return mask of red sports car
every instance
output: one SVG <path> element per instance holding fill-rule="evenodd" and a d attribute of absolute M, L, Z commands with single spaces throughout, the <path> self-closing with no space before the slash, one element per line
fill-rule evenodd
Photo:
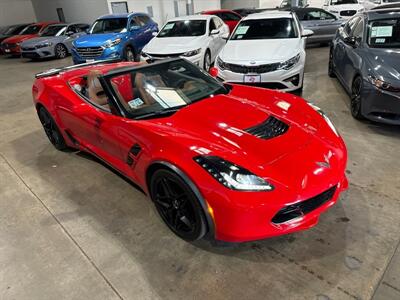
<path fill-rule="evenodd" d="M 39 36 L 48 25 L 54 24 L 57 22 L 42 22 L 36 23 L 31 25 L 27 27 L 21 32 L 17 35 L 8 38 L 4 40 L 1 44 L 1 46 L 3 53 L 12 55 L 13 56 L 20 56 L 21 54 L 20 44 L 24 41 L 34 38 Z"/>
<path fill-rule="evenodd" d="M 39 74 L 33 86 L 33 99 L 39 118 L 50 141 L 58 149 L 74 148 L 94 154 L 141 187 L 152 199 L 161 217 L 172 231 L 185 240 L 196 240 L 208 235 L 218 240 L 237 242 L 267 238 L 309 228 L 317 223 L 320 215 L 337 201 L 339 195 L 348 185 L 345 173 L 347 155 L 346 146 L 331 122 L 318 108 L 296 96 L 271 90 L 232 84 L 222 84 L 184 59 L 171 59 L 148 65 L 131 62 L 101 62 L 52 70 Z"/>
<path fill-rule="evenodd" d="M 233 32 L 234 29 L 240 20 L 241 20 L 242 16 L 235 12 L 230 10 L 222 9 L 220 10 L 216 10 L 204 11 L 200 14 L 215 15 L 219 17 L 228 25 L 230 32 Z"/>

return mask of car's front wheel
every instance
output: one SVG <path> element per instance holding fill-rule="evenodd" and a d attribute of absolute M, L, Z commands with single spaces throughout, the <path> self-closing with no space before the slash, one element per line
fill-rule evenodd
<path fill-rule="evenodd" d="M 209 71 L 211 67 L 211 55 L 209 50 L 207 50 L 204 57 L 203 69 L 207 72 L 209 72 Z"/>
<path fill-rule="evenodd" d="M 362 99 L 361 94 L 363 86 L 362 78 L 358 75 L 354 80 L 352 85 L 351 94 L 351 101 L 350 105 L 351 107 L 351 113 L 354 118 L 359 120 L 363 119 L 363 117 L 361 111 L 362 103 Z"/>
<path fill-rule="evenodd" d="M 192 241 L 200 239 L 205 235 L 207 228 L 205 217 L 199 201 L 192 190 L 184 180 L 174 172 L 166 169 L 159 169 L 152 175 L 150 182 L 150 191 L 151 197 L 159 214 L 168 227 L 177 235 L 183 239 L 188 241 Z"/>
<path fill-rule="evenodd" d="M 55 47 L 55 54 L 56 58 L 61 59 L 65 58 L 68 54 L 68 51 L 66 47 L 62 44 L 57 44 Z"/>
<path fill-rule="evenodd" d="M 41 123 L 47 136 L 49 140 L 53 145 L 56 149 L 62 151 L 67 149 L 68 148 L 64 139 L 57 125 L 54 120 L 51 116 L 49 112 L 43 107 L 39 107 L 41 108 L 38 111 L 38 115 Z"/>

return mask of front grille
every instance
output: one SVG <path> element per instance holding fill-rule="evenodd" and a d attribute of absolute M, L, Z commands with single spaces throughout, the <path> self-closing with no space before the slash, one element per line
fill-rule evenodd
<path fill-rule="evenodd" d="M 274 138 L 283 134 L 288 130 L 289 126 L 285 123 L 278 119 L 273 116 L 269 116 L 266 121 L 260 124 L 245 130 L 246 132 L 255 136 L 259 138 L 266 139 Z"/>
<path fill-rule="evenodd" d="M 228 63 L 224 66 L 226 68 L 225 69 L 229 70 L 235 73 L 245 74 L 252 73 L 258 73 L 258 74 L 271 72 L 275 71 L 279 68 L 280 64 L 280 63 L 265 64 L 261 65 L 253 66 L 240 65 Z"/>
<path fill-rule="evenodd" d="M 278 224 L 284 223 L 296 218 L 300 217 L 316 209 L 321 206 L 325 203 L 332 199 L 336 191 L 337 186 L 334 186 L 322 193 L 314 197 L 304 201 L 284 207 L 273 217 L 272 222 Z"/>
<path fill-rule="evenodd" d="M 344 10 L 340 12 L 340 15 L 343 16 L 352 16 L 356 14 L 356 10 Z"/>
<path fill-rule="evenodd" d="M 159 54 L 145 53 L 149 56 L 154 59 L 158 59 L 171 58 L 175 58 L 180 56 L 184 54 L 182 53 L 166 54 Z"/>
<path fill-rule="evenodd" d="M 37 49 L 34 47 L 22 47 L 22 50 L 25 51 L 33 51 Z"/>
<path fill-rule="evenodd" d="M 94 58 L 98 57 L 102 55 L 104 49 L 101 47 L 84 47 L 80 48 L 76 48 L 77 53 L 82 57 L 85 58 Z"/>

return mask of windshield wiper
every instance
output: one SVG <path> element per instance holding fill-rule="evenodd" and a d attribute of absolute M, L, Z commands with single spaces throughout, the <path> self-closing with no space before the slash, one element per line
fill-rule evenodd
<path fill-rule="evenodd" d="M 139 120 L 151 118 L 155 118 L 164 116 L 172 114 L 176 112 L 181 109 L 181 108 L 186 106 L 187 105 L 183 105 L 181 106 L 180 106 L 169 108 L 159 111 L 152 112 L 141 115 L 138 116 L 133 119 L 138 120 Z"/>

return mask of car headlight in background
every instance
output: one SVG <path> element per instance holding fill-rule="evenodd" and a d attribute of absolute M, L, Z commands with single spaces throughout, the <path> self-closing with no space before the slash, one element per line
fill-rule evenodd
<path fill-rule="evenodd" d="M 383 90 L 392 91 L 399 91 L 400 89 L 400 88 L 394 87 L 389 83 L 382 80 L 373 75 L 368 75 L 369 81 L 376 87 Z"/>
<path fill-rule="evenodd" d="M 226 69 L 227 67 L 227 65 L 218 55 L 217 60 L 217 64 L 220 68 L 221 69 Z"/>
<path fill-rule="evenodd" d="M 121 38 L 118 38 L 112 41 L 110 41 L 110 40 L 105 43 L 104 45 L 107 49 L 108 48 L 118 45 L 122 40 Z"/>
<path fill-rule="evenodd" d="M 230 189 L 244 191 L 271 191 L 275 188 L 273 186 L 262 178 L 241 167 L 234 164 L 219 157 L 215 156 L 198 156 L 193 159 L 212 176 L 219 182 Z"/>
<path fill-rule="evenodd" d="M 322 109 L 317 106 L 316 105 L 312 103 L 307 101 L 308 105 L 311 107 L 321 115 L 324 119 L 328 125 L 337 136 L 339 136 L 339 134 L 336 128 L 332 122 L 328 117 L 322 110 Z"/>
<path fill-rule="evenodd" d="M 36 48 L 37 49 L 47 47 L 49 47 L 53 45 L 51 42 L 49 42 L 45 43 L 36 45 L 35 49 Z"/>
<path fill-rule="evenodd" d="M 280 64 L 278 68 L 279 69 L 289 70 L 290 69 L 299 62 L 300 58 L 300 53 L 290 59 Z"/>
<path fill-rule="evenodd" d="M 182 56 L 188 57 L 196 55 L 200 53 L 201 52 L 201 48 L 198 49 L 190 51 L 188 51 L 182 54 Z"/>

